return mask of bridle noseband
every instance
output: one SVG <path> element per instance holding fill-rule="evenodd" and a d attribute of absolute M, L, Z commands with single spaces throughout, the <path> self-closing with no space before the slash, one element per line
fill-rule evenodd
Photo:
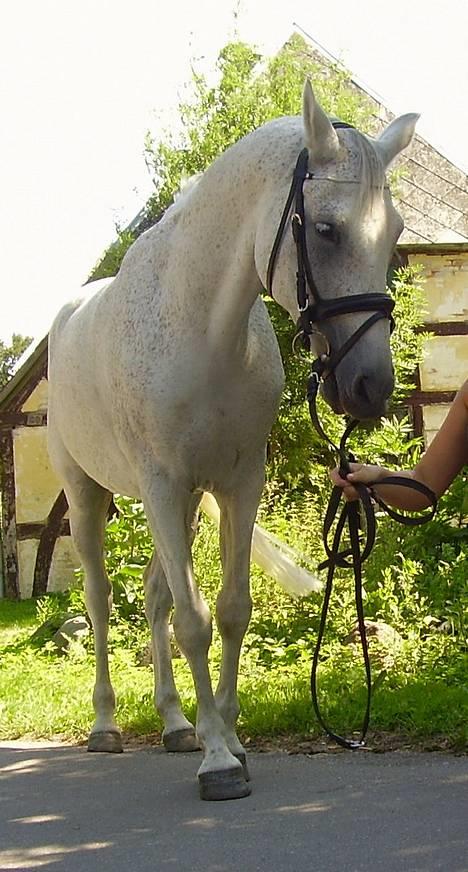
<path fill-rule="evenodd" d="M 329 299 L 322 298 L 315 282 L 310 262 L 307 246 L 303 187 L 305 180 L 314 180 L 314 174 L 308 170 L 308 149 L 304 148 L 299 154 L 293 175 L 293 179 L 270 255 L 267 271 L 266 289 L 272 298 L 273 277 L 286 226 L 293 204 L 292 231 L 296 246 L 297 260 L 296 287 L 299 313 L 298 334 L 306 347 L 310 348 L 310 336 L 313 332 L 316 323 L 345 314 L 370 311 L 373 313 L 348 339 L 338 351 L 331 350 L 329 354 L 320 357 L 321 369 L 320 376 L 329 375 L 364 333 L 375 323 L 382 318 L 389 318 L 393 327 L 392 311 L 394 307 L 394 301 L 385 293 L 365 293 Z M 352 125 L 341 122 L 333 122 L 333 127 L 353 129 Z"/>

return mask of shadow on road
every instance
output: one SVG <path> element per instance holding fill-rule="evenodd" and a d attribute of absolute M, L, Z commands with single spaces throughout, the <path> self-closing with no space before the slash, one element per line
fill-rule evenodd
<path fill-rule="evenodd" d="M 168 755 L 158 748 L 131 750 L 122 755 L 87 754 L 83 747 L 16 747 L 0 746 L 0 868 L 11 870 L 62 869 L 68 872 L 124 872 L 241 872 L 306 872 L 332 872 L 360 870 L 468 872 L 468 759 L 436 754 L 397 753 L 384 755 L 356 754 L 304 756 L 275 753 L 249 755 L 254 790 L 249 798 L 232 802 L 204 803 L 199 800 L 196 779 L 199 755 Z"/>

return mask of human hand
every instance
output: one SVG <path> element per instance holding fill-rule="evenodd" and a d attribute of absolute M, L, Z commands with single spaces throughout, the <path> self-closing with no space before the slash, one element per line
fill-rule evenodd
<path fill-rule="evenodd" d="M 377 482 L 388 474 L 388 470 L 376 465 L 363 464 L 357 463 L 350 463 L 351 472 L 344 478 L 341 477 L 338 466 L 329 472 L 330 479 L 334 485 L 343 488 L 343 494 L 346 500 L 352 501 L 358 498 L 358 492 L 353 486 L 354 481 L 367 485 L 373 484 Z"/>

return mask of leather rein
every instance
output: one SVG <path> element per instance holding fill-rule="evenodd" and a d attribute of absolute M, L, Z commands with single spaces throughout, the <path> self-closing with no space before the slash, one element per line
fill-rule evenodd
<path fill-rule="evenodd" d="M 372 683 L 362 595 L 362 565 L 372 551 L 376 535 L 375 502 L 393 519 L 407 526 L 420 525 L 432 519 L 438 506 L 435 494 L 422 483 L 402 476 L 392 475 L 370 485 L 353 483 L 359 499 L 344 503 L 339 513 L 343 488 L 334 485 L 323 524 L 323 539 L 327 558 L 318 568 L 328 570 L 318 635 L 312 661 L 310 687 L 313 706 L 319 723 L 331 739 L 344 748 L 355 750 L 364 746 L 370 718 Z M 321 296 L 314 279 L 307 248 L 303 185 L 306 180 L 313 180 L 314 174 L 308 170 L 308 151 L 305 147 L 298 156 L 291 185 L 271 252 L 267 272 L 267 291 L 273 299 L 272 291 L 274 272 L 290 213 L 294 205 L 291 221 L 297 256 L 296 288 L 299 313 L 298 330 L 293 345 L 299 336 L 306 348 L 310 349 L 310 337 L 317 322 L 345 314 L 368 311 L 373 313 L 346 341 L 338 350 L 330 350 L 313 361 L 307 388 L 307 397 L 311 421 L 319 434 L 337 455 L 340 475 L 344 478 L 351 470 L 349 465 L 357 459 L 346 448 L 347 439 L 360 422 L 354 419 L 348 420 L 339 446 L 335 445 L 323 430 L 316 410 L 316 399 L 320 383 L 330 375 L 348 352 L 371 326 L 382 318 L 389 318 L 393 329 L 394 324 L 392 316 L 394 301 L 385 293 L 367 293 L 324 300 Z M 357 618 L 367 682 L 367 702 L 359 739 L 347 739 L 334 732 L 322 716 L 317 695 L 317 675 L 322 641 L 324 636 L 335 571 L 337 567 L 353 569 Z M 389 484 L 410 488 L 424 495 L 431 505 L 430 511 L 421 516 L 406 516 L 390 508 L 373 490 L 376 484 L 382 485 Z M 341 537 L 347 525 L 349 547 L 341 549 Z M 343 122 L 333 122 L 333 128 L 354 128 Z"/>

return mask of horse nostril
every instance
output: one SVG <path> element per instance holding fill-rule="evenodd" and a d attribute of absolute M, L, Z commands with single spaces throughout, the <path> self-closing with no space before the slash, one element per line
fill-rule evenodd
<path fill-rule="evenodd" d="M 368 404 L 372 402 L 373 399 L 372 394 L 372 387 L 371 378 L 366 375 L 361 375 L 356 377 L 353 386 L 353 391 L 356 398 Z"/>
<path fill-rule="evenodd" d="M 367 370 L 361 373 L 355 377 L 352 383 L 352 396 L 349 398 L 354 405 L 356 416 L 362 418 L 375 418 L 380 416 L 385 413 L 386 405 L 386 399 L 390 395 L 392 388 L 392 380 L 380 373 Z"/>

